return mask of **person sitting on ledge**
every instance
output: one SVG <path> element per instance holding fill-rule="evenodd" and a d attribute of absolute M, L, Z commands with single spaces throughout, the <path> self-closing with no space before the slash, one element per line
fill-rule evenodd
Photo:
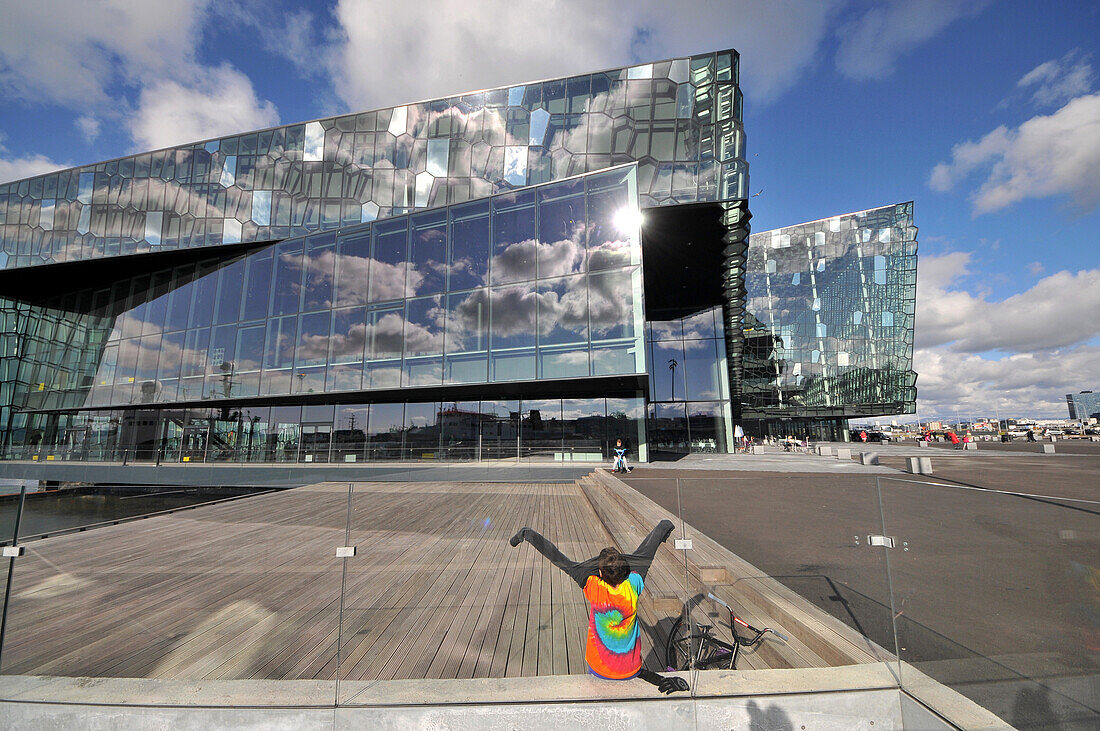
<path fill-rule="evenodd" d="M 585 658 L 591 674 L 610 680 L 626 680 L 638 677 L 656 686 L 665 694 L 689 690 L 688 684 L 681 678 L 661 675 L 642 667 L 637 616 L 638 600 L 644 588 L 644 580 L 660 544 L 667 540 L 675 527 L 670 520 L 662 520 L 632 554 L 623 554 L 614 548 L 604 548 L 599 555 L 581 562 L 572 561 L 551 542 L 529 527 L 521 528 L 509 541 L 513 548 L 526 541 L 554 565 L 563 571 L 580 586 L 589 605 L 589 622 Z"/>

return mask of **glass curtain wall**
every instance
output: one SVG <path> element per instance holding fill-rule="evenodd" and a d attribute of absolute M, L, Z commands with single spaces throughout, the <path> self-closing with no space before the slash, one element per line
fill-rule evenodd
<path fill-rule="evenodd" d="M 864 211 L 751 235 L 746 279 L 747 299 L 745 378 L 746 417 L 778 421 L 785 418 L 835 423 L 852 416 L 913 413 L 916 375 L 912 369 L 917 243 L 911 202 Z"/>
<path fill-rule="evenodd" d="M 480 401 L 443 401 L 259 407 L 247 405 L 213 408 L 138 409 L 27 414 L 26 439 L 7 448 L 7 458 L 49 461 L 112 461 L 169 463 L 244 462 L 353 463 L 378 460 L 451 461 L 527 460 L 600 462 L 612 456 L 611 446 L 620 438 L 634 456 L 644 461 L 647 454 L 643 395 L 627 397 L 611 398 Z"/>
<path fill-rule="evenodd" d="M 732 445 L 734 425 L 732 421 L 721 308 L 713 308 L 676 319 L 648 321 L 646 335 L 650 361 L 650 401 L 648 416 L 652 447 L 657 453 L 681 454 L 691 452 L 726 453 Z"/>
<path fill-rule="evenodd" d="M 94 164 L 0 185 L 0 269 L 183 249 L 278 240 L 467 201 L 635 161 L 640 165 L 641 202 L 647 206 L 743 197 L 747 179 L 736 52 L 729 50 L 432 100 L 225 137 Z"/>
<path fill-rule="evenodd" d="M 191 264 L 61 298 L 40 309 L 39 332 L 22 358 L 28 384 L 21 393 L 27 410 L 234 400 L 245 398 L 644 373 L 642 277 L 637 208 L 637 171 L 633 164 L 452 208 L 397 217 L 366 226 L 284 241 L 263 250 L 223 262 Z M 223 452 L 241 431 L 226 424 L 208 433 Z M 73 312 L 81 303 L 99 305 L 90 312 Z"/>

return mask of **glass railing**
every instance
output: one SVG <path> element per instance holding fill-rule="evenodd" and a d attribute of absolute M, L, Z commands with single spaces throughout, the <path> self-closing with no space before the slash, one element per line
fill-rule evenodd
<path fill-rule="evenodd" d="M 977 489 L 955 482 L 882 475 L 879 482 L 887 529 L 895 544 L 890 553 L 895 623 L 902 686 L 918 697 L 935 692 L 936 684 L 946 684 L 1018 728 L 1095 728 L 1100 719 L 1100 501 L 1084 497 L 1096 487 L 1044 481 L 1026 486 L 1015 484 L 1025 480 L 996 478 L 1000 484 L 1024 489 Z M 980 482 L 962 475 L 951 475 L 962 482 Z"/>
<path fill-rule="evenodd" d="M 583 477 L 564 473 L 560 449 L 514 455 L 507 467 L 469 459 L 387 465 L 370 480 L 221 487 L 67 486 L 29 494 L 0 496 L 0 540 L 24 553 L 3 559 L 6 615 L 0 658 L 0 702 L 33 698 L 36 679 L 52 676 L 51 701 L 86 697 L 87 678 L 96 679 L 100 702 L 111 684 L 156 678 L 144 697 L 119 684 L 122 704 L 326 708 L 348 713 L 374 708 L 618 702 L 664 698 L 641 679 L 615 685 L 585 677 L 592 666 L 612 675 L 635 664 L 632 636 L 645 674 L 682 678 L 690 690 L 669 697 L 713 702 L 737 698 L 741 715 L 721 718 L 800 726 L 799 718 L 830 726 L 845 714 L 798 701 L 821 693 L 894 693 L 892 704 L 867 703 L 847 714 L 920 729 L 932 713 L 992 713 L 1015 727 L 1087 728 L 1097 722 L 1096 669 L 1100 664 L 1100 523 L 1087 489 L 997 491 L 849 460 L 771 449 L 759 454 L 701 456 L 694 461 L 643 464 L 627 475 L 612 475 L 604 464 Z M 602 595 L 594 558 L 608 545 L 624 553 L 633 576 Z M 642 590 L 633 623 L 612 614 L 628 587 Z M 590 656 L 588 638 L 593 605 L 602 645 L 624 652 Z M 662 521 L 672 521 L 667 541 L 645 543 Z M 702 704 L 685 723 L 709 726 Z M 899 691 L 912 701 L 897 712 Z M 172 692 L 186 686 L 187 701 Z"/>

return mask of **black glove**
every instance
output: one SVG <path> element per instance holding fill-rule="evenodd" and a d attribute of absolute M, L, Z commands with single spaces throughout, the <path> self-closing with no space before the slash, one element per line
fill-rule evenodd
<path fill-rule="evenodd" d="M 509 541 L 510 545 L 514 547 L 518 546 L 523 540 L 524 536 L 524 532 L 528 528 L 521 528 Z"/>
<path fill-rule="evenodd" d="M 659 690 L 667 695 L 679 691 L 689 691 L 689 684 L 683 679 L 675 676 L 664 676 L 658 686 Z"/>
<path fill-rule="evenodd" d="M 664 676 L 644 668 L 638 673 L 638 677 L 658 687 L 659 691 L 667 695 L 678 691 L 688 691 L 689 687 L 687 682 L 681 678 L 673 676 Z"/>

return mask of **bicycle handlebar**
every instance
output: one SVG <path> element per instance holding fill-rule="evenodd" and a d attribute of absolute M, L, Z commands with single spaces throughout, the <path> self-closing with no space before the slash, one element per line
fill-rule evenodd
<path fill-rule="evenodd" d="M 712 600 L 718 603 L 732 612 L 732 608 L 725 602 L 716 596 L 712 593 L 708 593 L 707 597 Z"/>
<path fill-rule="evenodd" d="M 789 638 L 785 635 L 771 628 L 766 628 L 760 632 L 761 635 L 768 632 L 773 634 L 784 642 L 789 642 Z M 728 604 L 712 593 L 708 593 L 707 597 L 724 607 L 732 613 L 734 612 Z M 752 631 L 759 631 L 751 627 Z"/>

